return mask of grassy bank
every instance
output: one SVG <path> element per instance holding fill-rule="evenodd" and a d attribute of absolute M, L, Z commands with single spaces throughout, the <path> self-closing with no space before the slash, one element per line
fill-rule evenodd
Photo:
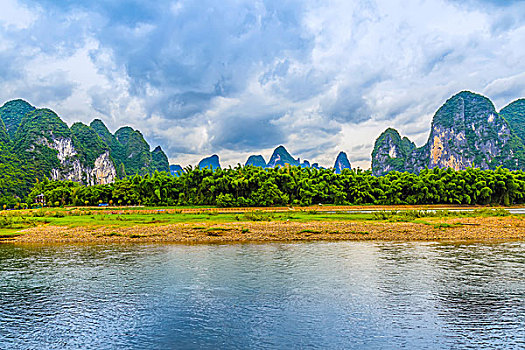
<path fill-rule="evenodd" d="M 17 211 L 5 211 L 0 213 L 0 240 L 4 242 L 55 242 L 144 241 L 205 242 L 274 240 L 355 239 L 481 239 L 499 238 L 522 239 L 525 234 L 525 215 L 512 215 L 504 209 L 482 208 L 462 212 L 440 208 L 404 208 L 395 207 L 367 212 L 368 208 L 362 208 L 358 211 L 348 209 L 338 210 L 331 208 L 310 207 L 306 208 L 265 208 L 257 210 L 244 209 L 221 211 L 215 208 L 175 208 L 167 209 L 145 208 L 64 208 Z"/>

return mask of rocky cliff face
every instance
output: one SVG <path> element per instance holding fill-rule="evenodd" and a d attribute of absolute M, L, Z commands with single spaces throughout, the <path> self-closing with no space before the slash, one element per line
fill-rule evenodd
<path fill-rule="evenodd" d="M 91 172 L 93 181 L 92 183 L 103 184 L 108 184 L 114 182 L 117 176 L 115 167 L 113 162 L 110 156 L 109 151 L 106 151 L 98 157 L 95 161 L 94 166 Z"/>
<path fill-rule="evenodd" d="M 491 101 L 485 97 L 468 92 L 461 92 L 450 99 L 439 109 L 434 117 L 429 138 L 422 152 L 429 155 L 428 160 L 419 164 L 415 161 L 413 165 L 415 172 L 427 166 L 431 168 L 437 167 L 444 168 L 448 167 L 458 170 L 473 166 L 484 169 L 494 168 L 499 165 L 503 165 L 505 158 L 511 158 L 512 154 L 506 154 L 502 153 L 511 138 L 511 132 L 507 123 L 496 111 Z"/>
<path fill-rule="evenodd" d="M 416 147 L 415 144 L 405 137 L 403 139 L 395 129 L 389 128 L 379 136 L 375 143 L 374 149 L 372 155 L 372 168 L 374 175 L 380 176 L 392 171 L 404 171 L 405 169 L 407 159 Z"/>
<path fill-rule="evenodd" d="M 98 156 L 93 163 L 86 162 L 84 157 L 76 149 L 72 138 L 59 137 L 55 138 L 52 134 L 47 138 L 41 138 L 38 142 L 39 146 L 47 147 L 56 151 L 56 156 L 59 162 L 58 166 L 53 167 L 50 171 L 50 176 L 52 180 L 69 180 L 89 185 L 102 184 L 107 184 L 115 181 L 116 177 L 116 170 L 107 150 Z"/>
<path fill-rule="evenodd" d="M 464 91 L 449 99 L 436 113 L 433 119 L 430 133 L 427 143 L 420 148 L 412 147 L 413 143 L 400 137 L 396 130 L 390 129 L 386 131 L 377 139 L 372 156 L 372 169 L 375 175 L 382 175 L 394 170 L 403 171 L 418 172 L 426 167 L 452 168 L 458 170 L 473 167 L 484 169 L 493 169 L 500 165 L 512 169 L 522 169 L 525 165 L 525 148 L 523 144 L 512 130 L 507 122 L 495 109 L 491 101 L 487 97 Z"/>
<path fill-rule="evenodd" d="M 74 157 L 67 157 L 61 160 L 60 167 L 51 170 L 51 180 L 67 180 L 82 183 L 89 185 L 104 184 L 108 184 L 114 182 L 116 178 L 116 170 L 107 150 L 106 152 L 97 157 L 92 167 L 81 163 L 79 159 Z"/>

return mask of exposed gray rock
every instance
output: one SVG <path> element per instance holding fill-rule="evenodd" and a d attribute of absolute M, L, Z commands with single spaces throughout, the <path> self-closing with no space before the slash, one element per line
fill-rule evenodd
<path fill-rule="evenodd" d="M 505 119 L 497 113 L 491 101 L 486 97 L 467 91 L 463 91 L 449 99 L 436 113 L 433 119 L 429 137 L 427 143 L 420 148 L 409 148 L 407 143 L 402 141 L 396 130 L 389 129 L 378 138 L 372 157 L 372 169 L 374 174 L 382 175 L 394 170 L 401 171 L 418 172 L 427 167 L 451 168 L 457 170 L 473 167 L 484 169 L 492 169 L 501 166 L 511 169 L 523 169 L 525 165 L 525 147 L 521 141 L 512 131 Z"/>
<path fill-rule="evenodd" d="M 53 143 L 50 144 L 46 139 L 42 139 L 42 144 L 56 150 L 58 158 L 60 162 L 60 168 L 53 168 L 51 171 L 51 178 L 54 180 L 69 180 L 90 185 L 101 184 L 107 184 L 115 181 L 116 177 L 116 170 L 112 161 L 109 155 L 109 151 L 105 151 L 103 154 L 99 155 L 92 166 L 82 164 L 78 156 L 78 152 L 75 148 L 71 139 L 59 137 L 60 138 L 53 138 Z"/>

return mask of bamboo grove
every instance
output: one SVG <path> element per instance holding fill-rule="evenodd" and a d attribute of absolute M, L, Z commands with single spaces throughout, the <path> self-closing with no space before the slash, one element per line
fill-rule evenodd
<path fill-rule="evenodd" d="M 451 169 L 426 169 L 417 174 L 393 172 L 381 177 L 373 176 L 370 171 L 356 170 L 344 170 L 342 174 L 335 174 L 332 169 L 317 169 L 292 167 L 266 169 L 250 166 L 212 170 L 188 167 L 178 178 L 164 172 L 156 172 L 151 175 L 126 177 L 111 184 L 90 186 L 85 186 L 69 181 L 51 181 L 47 179 L 37 182 L 25 200 L 27 204 L 34 203 L 37 195 L 44 194 L 46 204 L 52 206 L 75 205 L 97 205 L 104 202 L 114 205 L 178 206 L 201 205 L 225 207 L 242 206 L 269 206 L 325 204 L 345 205 L 374 204 L 388 205 L 393 204 L 494 204 L 509 205 L 525 203 L 525 172 L 499 168 L 492 170 L 469 169 L 458 171 Z M 9 207 L 28 206 L 20 203 L 3 203 Z"/>

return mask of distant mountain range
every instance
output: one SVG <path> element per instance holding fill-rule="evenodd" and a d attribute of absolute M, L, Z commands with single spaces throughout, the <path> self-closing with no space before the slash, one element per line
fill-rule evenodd
<path fill-rule="evenodd" d="M 459 170 L 471 167 L 486 169 L 495 169 L 498 165 L 512 170 L 525 169 L 525 100 L 521 99 L 513 102 L 504 108 L 498 113 L 490 100 L 484 96 L 467 91 L 463 91 L 450 98 L 438 110 L 434 115 L 428 140 L 424 146 L 418 147 L 406 137 L 401 137 L 397 130 L 390 128 L 384 131 L 376 140 L 372 155 L 372 170 L 375 175 L 383 175 L 392 171 L 406 171 L 416 173 L 427 167 L 451 168 Z"/>
<path fill-rule="evenodd" d="M 300 158 L 295 158 L 287 151 L 285 147 L 281 145 L 275 149 L 270 159 L 267 164 L 262 155 L 250 155 L 244 166 L 252 166 L 264 168 L 268 168 L 292 166 L 296 166 L 304 168 L 311 168 L 320 169 L 321 167 L 316 163 L 311 164 L 307 159 L 301 162 Z M 335 162 L 334 168 L 336 173 L 340 173 L 345 169 L 351 169 L 350 163 L 345 152 L 340 152 Z M 203 159 L 198 164 L 198 168 L 210 168 L 213 170 L 221 168 L 218 155 L 213 155 Z M 171 165 L 170 168 L 172 175 L 179 175 L 183 168 L 179 165 Z"/>

